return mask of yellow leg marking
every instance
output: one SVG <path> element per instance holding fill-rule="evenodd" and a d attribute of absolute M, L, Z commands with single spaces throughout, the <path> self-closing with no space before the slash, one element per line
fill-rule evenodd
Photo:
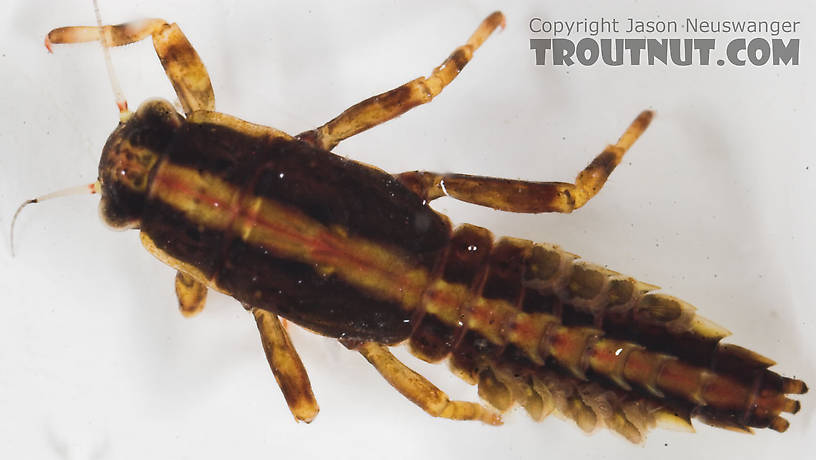
<path fill-rule="evenodd" d="M 177 25 L 172 24 L 161 29 L 159 33 L 153 35 L 154 47 L 171 82 L 187 115 L 199 110 L 206 110 L 211 111 L 215 109 L 215 99 L 209 75 L 203 63 L 195 50 Z"/>
<path fill-rule="evenodd" d="M 620 162 L 627 151 L 643 133 L 649 125 L 654 115 L 652 111 L 642 111 L 630 125 L 615 145 L 610 145 L 600 154 L 582 171 L 577 176 L 572 192 L 574 199 L 573 209 L 579 208 L 598 193 L 611 173 Z"/>
<path fill-rule="evenodd" d="M 445 196 L 449 196 L 459 200 L 504 211 L 524 213 L 558 212 L 567 213 L 579 208 L 597 194 L 629 148 L 648 126 L 653 116 L 652 111 L 644 111 L 638 116 L 621 137 L 617 144 L 610 145 L 589 164 L 577 177 L 574 184 L 558 182 L 534 182 L 458 174 L 442 174 L 420 171 L 407 172 L 399 175 L 397 179 L 428 201 Z"/>
<path fill-rule="evenodd" d="M 439 67 L 435 68 L 429 77 L 420 77 L 394 89 L 367 99 L 351 107 L 338 116 L 321 127 L 299 134 L 299 138 L 325 150 L 331 150 L 341 141 L 345 139 L 396 117 L 419 105 L 429 102 L 437 95 L 453 80 L 470 60 L 474 52 L 498 26 L 504 26 L 505 20 L 501 12 L 494 12 L 481 23 L 465 45 L 458 47 Z"/>
<path fill-rule="evenodd" d="M 191 276 L 181 271 L 177 271 L 175 282 L 175 289 L 181 314 L 186 317 L 191 317 L 199 313 L 203 310 L 205 304 L 207 293 L 207 287 L 203 284 L 197 281 Z"/>
<path fill-rule="evenodd" d="M 214 110 L 215 100 L 209 76 L 203 63 L 195 50 L 176 24 L 167 24 L 164 20 L 155 18 L 115 25 L 102 26 L 102 32 L 107 34 L 107 42 L 112 46 L 119 46 L 133 43 L 152 36 L 155 49 L 166 72 L 187 115 L 199 110 Z M 66 44 L 86 42 L 99 40 L 100 27 L 74 26 L 54 29 L 46 36 L 45 45 L 51 51 L 51 44 Z"/>
<path fill-rule="evenodd" d="M 255 318 L 261 337 L 263 348 L 274 376 L 283 393 L 291 412 L 297 421 L 311 422 L 319 412 L 319 408 L 314 396 L 307 373 L 286 331 L 282 326 L 277 316 L 264 310 L 256 308 L 250 308 Z"/>
<path fill-rule="evenodd" d="M 356 348 L 394 388 L 429 414 L 433 416 L 457 420 L 478 420 L 491 425 L 498 425 L 502 424 L 501 415 L 477 403 L 461 401 L 451 401 L 445 393 L 419 374 L 409 368 L 392 355 L 386 346 L 368 341 Z"/>

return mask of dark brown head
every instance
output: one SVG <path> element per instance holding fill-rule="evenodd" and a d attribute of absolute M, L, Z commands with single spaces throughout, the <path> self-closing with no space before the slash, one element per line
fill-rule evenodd
<path fill-rule="evenodd" d="M 166 100 L 152 100 L 143 103 L 135 113 L 119 125 L 109 137 L 103 150 L 99 166 L 99 181 L 101 188 L 100 214 L 105 223 L 116 229 L 138 228 L 148 191 L 151 174 L 174 135 L 175 130 L 185 121 Z"/>

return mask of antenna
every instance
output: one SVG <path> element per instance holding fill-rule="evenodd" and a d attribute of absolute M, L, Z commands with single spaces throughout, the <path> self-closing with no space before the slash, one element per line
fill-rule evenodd
<path fill-rule="evenodd" d="M 99 34 L 99 39 L 103 49 L 107 70 L 116 101 L 117 107 L 120 113 L 120 121 L 125 122 L 130 116 L 130 112 L 128 108 L 127 102 L 115 73 L 112 62 L 109 49 L 111 40 L 110 35 L 112 28 L 103 26 L 100 12 L 98 4 L 98 0 L 93 0 L 94 7 Z"/>
<path fill-rule="evenodd" d="M 14 231 L 16 220 L 21 212 L 26 206 L 55 198 L 83 194 L 94 194 L 100 192 L 101 185 L 98 181 L 93 183 L 85 185 L 71 187 L 31 199 L 25 201 L 19 206 L 14 215 L 11 223 L 10 238 L 11 257 L 15 257 L 14 246 Z"/>

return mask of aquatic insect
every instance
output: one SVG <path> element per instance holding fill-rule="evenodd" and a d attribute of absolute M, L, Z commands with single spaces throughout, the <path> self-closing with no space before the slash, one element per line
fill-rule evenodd
<path fill-rule="evenodd" d="M 778 414 L 797 411 L 799 405 L 784 394 L 805 392 L 804 382 L 784 378 L 766 369 L 772 362 L 739 347 L 719 344 L 726 331 L 697 316 L 691 306 L 630 278 L 584 262 L 554 246 L 507 238 L 496 241 L 487 230 L 467 225 L 451 231 L 449 222 L 428 208 L 429 201 L 445 195 L 498 209 L 519 212 L 572 211 L 591 198 L 651 120 L 650 112 L 641 113 L 617 143 L 604 150 L 572 183 L 533 183 L 462 175 L 413 172 L 393 176 L 327 153 L 340 141 L 430 100 L 459 73 L 473 52 L 502 21 L 500 13 L 488 16 L 469 41 L 429 76 L 360 103 L 323 126 L 295 137 L 214 112 L 213 93 L 204 66 L 177 27 L 155 20 L 106 28 L 63 28 L 50 32 L 48 44 L 98 40 L 116 46 L 150 36 L 183 105 L 184 117 L 163 101 L 148 102 L 133 114 L 119 97 L 122 120 L 104 148 L 98 183 L 89 187 L 101 193 L 103 217 L 116 228 L 140 228 L 144 245 L 156 256 L 179 270 L 176 286 L 182 313 L 193 314 L 202 308 L 207 286 L 233 295 L 253 312 L 271 365 L 295 417 L 309 422 L 318 410 L 305 372 L 277 315 L 332 338 L 363 354 L 397 389 L 434 416 L 499 423 L 499 412 L 519 403 L 537 420 L 556 409 L 588 431 L 601 423 L 636 442 L 656 422 L 686 424 L 692 415 L 710 423 L 735 428 L 768 426 L 782 432 L 787 424 Z M 455 373 L 478 385 L 480 394 L 495 408 L 449 399 L 432 384 L 397 361 L 386 347 L 408 340 L 416 355 L 433 362 L 449 356 Z"/>

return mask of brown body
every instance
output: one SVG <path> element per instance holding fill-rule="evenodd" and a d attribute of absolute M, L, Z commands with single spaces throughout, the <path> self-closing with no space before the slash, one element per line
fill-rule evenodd
<path fill-rule="evenodd" d="M 386 172 L 329 153 L 274 131 L 258 136 L 236 129 L 238 121 L 219 114 L 200 114 L 188 121 L 170 115 L 169 103 L 149 102 L 110 140 L 99 169 L 104 189 L 126 188 L 134 193 L 133 182 L 144 185 L 142 192 L 115 206 L 142 211 L 129 217 L 152 252 L 212 288 L 225 292 L 248 306 L 266 310 L 316 332 L 353 344 L 367 342 L 393 345 L 409 339 L 413 353 L 432 362 L 451 356 L 457 374 L 479 385 L 483 395 L 497 406 L 507 406 L 519 397 L 510 390 L 514 384 L 533 388 L 535 379 L 568 389 L 574 407 L 591 407 L 579 396 L 589 380 L 599 402 L 622 410 L 633 402 L 737 427 L 768 427 L 782 410 L 797 407 L 783 395 L 788 381 L 765 369 L 771 362 L 743 349 L 718 345 L 727 332 L 695 315 L 693 307 L 663 294 L 648 294 L 653 288 L 608 270 L 586 264 L 552 246 L 512 239 L 495 240 L 488 230 L 466 225 L 452 232 L 447 220 L 430 209 L 427 202 Z M 632 421 L 614 428 L 633 438 L 641 429 Z M 151 146 L 151 133 L 162 133 L 163 146 Z M 149 163 L 143 179 L 133 172 Z M 535 391 L 532 404 L 544 407 Z M 139 178 L 132 182 L 115 178 Z"/>
<path fill-rule="evenodd" d="M 467 381 L 479 384 L 479 394 L 501 412 L 518 402 L 537 420 L 555 409 L 572 418 L 586 431 L 603 424 L 637 443 L 654 423 L 670 421 L 687 427 L 689 417 L 698 416 L 708 423 L 745 431 L 752 427 L 788 428 L 780 412 L 796 412 L 800 405 L 785 394 L 806 392 L 805 383 L 766 370 L 773 362 L 741 347 L 719 344 L 727 331 L 695 315 L 693 307 L 629 277 L 585 263 L 551 245 L 507 238 L 496 242 L 488 230 L 466 224 L 453 231 L 447 219 L 432 210 L 428 202 L 443 195 L 512 212 L 571 212 L 593 197 L 652 118 L 650 111 L 640 115 L 615 145 L 610 145 L 577 177 L 575 183 L 527 182 L 464 175 L 411 172 L 395 176 L 328 152 L 337 142 L 430 100 L 458 74 L 490 32 L 504 21 L 496 12 L 430 76 L 359 103 L 325 125 L 295 137 L 216 112 L 206 70 L 177 27 L 154 19 L 137 27 L 111 26 L 108 43 L 123 44 L 150 35 L 185 109 L 186 119 L 163 100 L 145 103 L 134 115 L 123 110 L 122 122 L 106 143 L 99 169 L 103 218 L 117 228 L 140 228 L 144 245 L 157 257 L 179 270 L 176 287 L 183 311 L 200 311 L 207 287 L 232 295 L 255 314 L 271 366 L 297 419 L 309 421 L 318 413 L 306 374 L 276 315 L 357 349 L 402 393 L 435 416 L 499 423 L 499 415 L 475 403 L 451 401 L 432 384 L 397 361 L 384 347 L 408 340 L 414 354 L 432 363 L 450 356 L 452 370 Z M 95 38 L 87 29 L 65 28 L 49 33 L 50 42 L 72 42 Z"/>

